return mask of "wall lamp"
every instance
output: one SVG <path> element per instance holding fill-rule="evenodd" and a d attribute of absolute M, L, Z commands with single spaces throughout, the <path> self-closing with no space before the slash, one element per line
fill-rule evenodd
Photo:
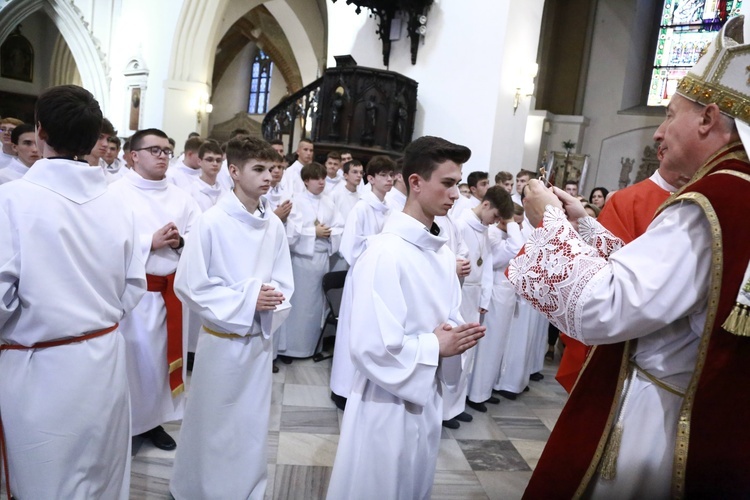
<path fill-rule="evenodd" d="M 538 64 L 534 63 L 519 71 L 519 74 L 513 102 L 513 114 L 515 115 L 518 107 L 523 97 L 530 97 L 534 95 L 535 85 L 535 81 L 538 71 Z"/>
<path fill-rule="evenodd" d="M 198 125 L 200 125 L 203 117 L 207 117 L 211 113 L 213 109 L 213 105 L 209 101 L 209 97 L 207 93 L 202 93 L 199 97 L 196 107 L 197 119 Z"/>

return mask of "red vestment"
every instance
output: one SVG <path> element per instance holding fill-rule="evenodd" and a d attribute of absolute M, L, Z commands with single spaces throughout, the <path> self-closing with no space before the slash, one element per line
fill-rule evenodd
<path fill-rule="evenodd" d="M 721 327 L 734 305 L 750 255 L 750 226 L 746 220 L 747 199 L 750 195 L 750 165 L 742 145 L 738 143 L 719 151 L 667 205 L 684 202 L 700 204 L 712 229 L 712 268 L 709 288 L 707 317 L 695 369 L 681 407 L 675 448 L 672 490 L 674 496 L 697 498 L 735 498 L 747 495 L 750 490 L 750 446 L 750 427 L 747 423 L 750 416 L 750 400 L 743 392 L 750 384 L 750 338 L 729 333 Z M 602 456 L 596 450 L 603 438 L 609 435 L 611 424 L 610 413 L 619 400 L 618 383 L 620 371 L 628 368 L 629 342 L 595 348 L 550 437 L 523 498 L 571 498 L 585 492 Z"/>

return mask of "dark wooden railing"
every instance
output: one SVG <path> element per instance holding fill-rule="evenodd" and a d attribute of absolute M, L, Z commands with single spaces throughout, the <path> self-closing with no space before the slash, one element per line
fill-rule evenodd
<path fill-rule="evenodd" d="M 324 158 L 328 151 L 346 149 L 350 150 L 356 158 L 365 161 L 374 154 L 385 154 L 395 157 L 400 156 L 413 135 L 417 92 L 417 82 L 398 73 L 357 66 L 346 66 L 327 69 L 323 76 L 282 101 L 268 112 L 263 121 L 262 132 L 266 139 L 284 139 L 290 153 L 299 140 L 304 138 L 312 140 L 315 145 L 316 159 Z"/>

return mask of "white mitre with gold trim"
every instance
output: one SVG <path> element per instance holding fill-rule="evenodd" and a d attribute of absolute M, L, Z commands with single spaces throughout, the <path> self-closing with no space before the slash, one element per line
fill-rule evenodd
<path fill-rule="evenodd" d="M 728 20 L 714 40 L 705 49 L 698 61 L 678 84 L 676 92 L 685 98 L 706 105 L 714 102 L 723 113 L 734 118 L 746 151 L 750 148 L 750 45 L 744 43 L 744 16 L 740 15 Z"/>

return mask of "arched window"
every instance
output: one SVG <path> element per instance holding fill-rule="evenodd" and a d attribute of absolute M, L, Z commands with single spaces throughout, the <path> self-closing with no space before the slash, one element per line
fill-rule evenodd
<path fill-rule="evenodd" d="M 252 67 L 252 72 L 250 86 L 248 114 L 265 114 L 268 109 L 268 105 L 273 64 L 269 56 L 259 49 L 255 57 Z"/>
<path fill-rule="evenodd" d="M 647 106 L 666 106 L 674 92 L 679 81 L 696 62 L 707 44 L 713 40 L 716 34 L 730 17 L 737 16 L 742 0 L 664 0 L 660 21 L 659 32 L 648 95 Z"/>

